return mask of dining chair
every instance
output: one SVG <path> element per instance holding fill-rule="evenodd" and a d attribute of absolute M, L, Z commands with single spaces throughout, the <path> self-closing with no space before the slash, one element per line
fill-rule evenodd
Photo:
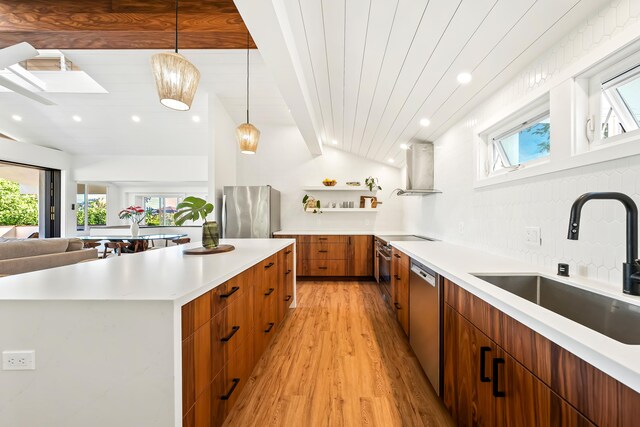
<path fill-rule="evenodd" d="M 176 244 L 176 245 L 180 245 L 190 243 L 191 239 L 187 237 L 183 237 L 185 238 L 179 238 L 173 239 L 170 241 Z"/>
<path fill-rule="evenodd" d="M 104 248 L 103 257 L 101 258 L 105 258 L 112 252 L 108 250 L 113 250 L 113 253 L 117 253 L 117 257 L 122 255 L 122 249 L 128 247 L 130 243 L 124 242 L 107 242 L 104 244 Z"/>

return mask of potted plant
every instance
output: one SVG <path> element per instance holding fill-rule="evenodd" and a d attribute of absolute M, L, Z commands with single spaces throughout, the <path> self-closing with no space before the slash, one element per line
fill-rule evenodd
<path fill-rule="evenodd" d="M 320 209 L 321 205 L 319 200 L 316 200 L 316 199 L 305 194 L 305 195 L 302 200 L 303 208 L 307 213 L 308 209 L 312 209 L 312 213 L 321 213 Z"/>
<path fill-rule="evenodd" d="M 143 221 L 145 217 L 145 213 L 143 208 L 139 206 L 129 206 L 119 212 L 119 218 L 128 220 L 131 222 L 130 229 L 131 236 L 137 237 L 139 233 L 139 224 Z"/>
<path fill-rule="evenodd" d="M 196 221 L 200 219 L 204 221 L 202 228 L 202 242 L 204 248 L 211 249 L 217 247 L 219 243 L 218 224 L 214 221 L 207 221 L 207 216 L 214 211 L 214 205 L 205 201 L 204 199 L 192 196 L 187 196 L 182 202 L 177 205 L 177 209 L 174 214 L 174 218 L 176 225 L 180 226 L 189 220 Z"/>
<path fill-rule="evenodd" d="M 379 184 L 378 182 L 378 178 L 376 178 L 369 176 L 371 177 L 366 178 L 365 180 L 365 184 L 369 189 L 373 193 L 374 189 L 378 190 L 382 190 L 382 188 Z"/>

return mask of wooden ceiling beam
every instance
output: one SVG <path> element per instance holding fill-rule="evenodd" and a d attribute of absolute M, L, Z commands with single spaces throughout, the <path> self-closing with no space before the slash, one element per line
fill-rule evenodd
<path fill-rule="evenodd" d="M 13 0 L 0 3 L 0 49 L 25 40 L 38 49 L 173 49 L 175 42 L 175 4 L 173 0 L 86 0 L 81 2 L 66 0 L 51 2 L 47 0 Z M 179 49 L 246 49 L 246 27 L 232 0 L 181 0 L 180 4 L 179 27 Z M 251 48 L 256 47 L 251 39 Z"/>

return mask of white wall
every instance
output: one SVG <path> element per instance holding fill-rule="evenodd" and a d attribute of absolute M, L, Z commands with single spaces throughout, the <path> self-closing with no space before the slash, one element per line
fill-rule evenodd
<path fill-rule="evenodd" d="M 256 156 L 238 154 L 237 163 L 237 185 L 271 185 L 282 193 L 281 208 L 282 230 L 356 230 L 361 231 L 386 230 L 403 230 L 403 198 L 391 196 L 391 191 L 402 186 L 402 175 L 399 169 L 375 162 L 335 149 L 325 146 L 324 155 L 315 157 L 311 155 L 298 129 L 293 126 L 261 127 L 261 138 Z M 323 206 L 330 201 L 354 201 L 358 207 L 360 193 L 304 192 L 304 186 L 319 186 L 324 178 L 332 178 L 343 184 L 348 181 L 360 181 L 364 186 L 364 180 L 369 176 L 378 177 L 383 190 L 378 192 L 377 198 L 384 203 L 379 207 L 379 213 L 333 213 L 313 214 L 303 212 L 302 199 L 306 193 L 321 200 Z"/>
<path fill-rule="evenodd" d="M 214 194 L 211 198 L 214 204 L 214 214 L 217 221 L 221 221 L 223 187 L 236 185 L 237 158 L 239 151 L 236 141 L 235 130 L 237 126 L 217 97 L 209 95 L 209 109 L 210 137 L 212 142 L 209 147 L 209 194 Z"/>
<path fill-rule="evenodd" d="M 616 0 L 571 32 L 552 49 L 528 67 L 500 92 L 480 106 L 435 142 L 435 184 L 444 194 L 408 202 L 406 218 L 408 228 L 420 233 L 479 248 L 486 251 L 526 260 L 543 269 L 555 270 L 557 262 L 569 262 L 572 273 L 598 280 L 617 290 L 621 288 L 621 265 L 625 257 L 624 210 L 617 202 L 597 201 L 589 203 L 584 207 L 580 241 L 566 240 L 570 206 L 575 198 L 587 191 L 619 191 L 629 194 L 640 204 L 640 155 L 473 190 L 474 146 L 477 142 L 477 124 L 487 120 L 545 85 L 553 87 L 560 83 L 553 78 L 597 49 L 606 48 L 606 44 L 638 24 L 640 17 L 640 0 Z M 571 120 L 554 121 L 552 116 L 552 144 L 571 144 L 570 138 L 553 138 L 558 135 L 571 135 Z M 542 247 L 528 246 L 524 241 L 525 226 L 541 226 Z"/>
<path fill-rule="evenodd" d="M 48 168 L 61 170 L 61 219 L 61 234 L 62 236 L 75 234 L 75 218 L 74 213 L 71 209 L 71 204 L 75 202 L 76 187 L 71 174 L 72 160 L 71 156 L 63 152 L 48 148 L 27 143 L 19 142 L 0 138 L 0 160 Z"/>

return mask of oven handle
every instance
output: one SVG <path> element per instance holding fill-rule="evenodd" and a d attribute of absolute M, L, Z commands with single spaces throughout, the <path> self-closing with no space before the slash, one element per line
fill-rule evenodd
<path fill-rule="evenodd" d="M 376 251 L 378 255 L 384 259 L 385 261 L 390 262 L 392 260 L 390 256 L 388 257 L 384 255 L 380 249 L 377 249 Z"/>

